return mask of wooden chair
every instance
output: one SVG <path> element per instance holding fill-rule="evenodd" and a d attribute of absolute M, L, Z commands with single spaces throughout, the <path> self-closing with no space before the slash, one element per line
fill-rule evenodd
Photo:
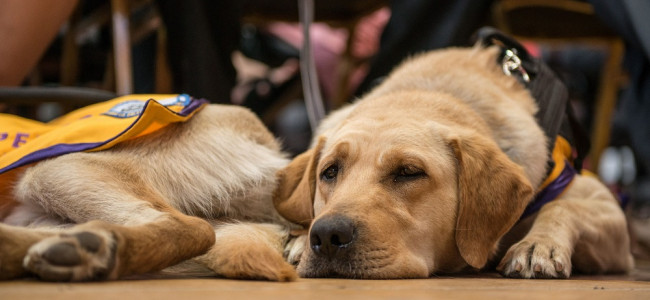
<path fill-rule="evenodd" d="M 170 91 L 169 67 L 166 62 L 165 33 L 161 18 L 153 8 L 154 4 L 152 0 L 111 0 L 83 18 L 79 16 L 77 11 L 71 18 L 69 25 L 69 29 L 64 38 L 63 65 L 61 77 L 63 85 L 73 85 L 76 81 L 79 55 L 78 46 L 75 41 L 88 30 L 93 27 L 102 26 L 111 26 L 112 48 L 111 53 L 107 59 L 106 74 L 104 81 L 103 88 L 109 90 L 114 90 L 117 95 L 133 94 L 133 83 L 131 49 L 131 45 L 150 34 L 156 34 L 158 38 L 156 61 L 156 93 L 165 93 Z M 132 13 L 146 7 L 151 8 L 136 22 L 132 21 Z"/>

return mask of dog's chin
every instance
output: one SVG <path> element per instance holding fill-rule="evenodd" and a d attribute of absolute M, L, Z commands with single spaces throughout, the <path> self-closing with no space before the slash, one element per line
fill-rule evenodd
<path fill-rule="evenodd" d="M 327 258 L 317 255 L 312 250 L 307 250 L 303 255 L 297 269 L 299 276 L 305 278 L 339 278 L 362 279 L 375 279 L 424 278 L 428 277 L 429 273 L 427 269 L 423 264 L 412 261 L 406 262 L 402 259 L 396 259 L 395 256 L 383 254 L 381 250 L 372 251 L 364 254 L 347 255 L 337 258 Z"/>

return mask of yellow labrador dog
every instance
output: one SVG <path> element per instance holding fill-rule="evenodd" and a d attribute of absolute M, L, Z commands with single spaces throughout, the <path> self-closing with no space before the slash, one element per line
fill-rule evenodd
<path fill-rule="evenodd" d="M 285 262 L 282 256 L 290 228 L 296 227 L 280 217 L 271 202 L 278 171 L 290 161 L 280 150 L 279 144 L 254 114 L 243 108 L 233 106 L 209 105 L 187 122 L 173 124 L 151 134 L 125 142 L 102 152 L 68 154 L 38 163 L 22 171 L 18 178 L 3 178 L 0 201 L 12 207 L 0 225 L 0 280 L 35 275 L 44 280 L 73 281 L 113 279 L 160 270 L 194 257 L 191 271 L 196 272 L 198 266 L 224 277 L 281 280 L 290 280 L 296 277 L 294 268 Z"/>
<path fill-rule="evenodd" d="M 616 199 L 597 179 L 577 174 L 566 190 L 534 215 L 518 221 L 547 176 L 548 141 L 535 119 L 536 103 L 527 90 L 512 77 L 505 76 L 497 62 L 498 48 L 477 46 L 473 48 L 440 50 L 418 56 L 402 64 L 377 88 L 353 104 L 334 113 L 323 122 L 313 148 L 295 159 L 280 175 L 280 187 L 275 199 L 278 210 L 288 219 L 310 228 L 297 269 L 299 275 L 307 277 L 392 278 L 424 278 L 436 273 L 450 273 L 494 265 L 504 276 L 524 278 L 567 278 L 574 271 L 589 273 L 625 272 L 633 268 L 625 217 Z"/>

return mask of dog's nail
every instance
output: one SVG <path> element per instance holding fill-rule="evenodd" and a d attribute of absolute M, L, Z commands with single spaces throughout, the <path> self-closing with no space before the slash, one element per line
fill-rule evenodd
<path fill-rule="evenodd" d="M 534 272 L 539 273 L 542 271 L 542 268 L 540 264 L 535 264 L 534 269 L 533 268 Z"/>
<path fill-rule="evenodd" d="M 518 262 L 516 263 L 515 264 L 514 270 L 517 272 L 521 272 L 523 268 L 523 266 Z"/>
<path fill-rule="evenodd" d="M 564 268 L 563 264 L 559 262 L 555 262 L 555 269 L 557 272 L 561 272 L 565 269 Z"/>
<path fill-rule="evenodd" d="M 77 265 L 81 263 L 81 258 L 74 245 L 67 243 L 60 243 L 52 246 L 43 253 L 42 257 L 50 263 L 55 265 L 64 266 L 72 266 Z"/>

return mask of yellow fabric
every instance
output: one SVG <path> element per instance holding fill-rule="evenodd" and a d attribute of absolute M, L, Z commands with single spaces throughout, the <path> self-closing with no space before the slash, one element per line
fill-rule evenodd
<path fill-rule="evenodd" d="M 72 149 L 91 147 L 82 151 L 96 151 L 109 148 L 120 142 L 151 133 L 171 123 L 186 121 L 208 102 L 193 103 L 193 99 L 186 95 L 128 95 L 79 109 L 53 121 L 46 123 L 39 122 L 5 114 L 0 114 L 0 174 L 28 160 L 38 152 L 38 156 L 51 152 L 61 152 L 61 148 Z M 185 110 L 183 114 L 178 114 Z"/>
<path fill-rule="evenodd" d="M 541 190 L 548 186 L 552 182 L 561 174 L 565 167 L 566 162 L 571 160 L 572 154 L 572 150 L 571 146 L 567 140 L 561 136 L 557 136 L 552 154 L 552 158 L 555 164 L 553 169 L 545 180 L 539 188 Z"/>

